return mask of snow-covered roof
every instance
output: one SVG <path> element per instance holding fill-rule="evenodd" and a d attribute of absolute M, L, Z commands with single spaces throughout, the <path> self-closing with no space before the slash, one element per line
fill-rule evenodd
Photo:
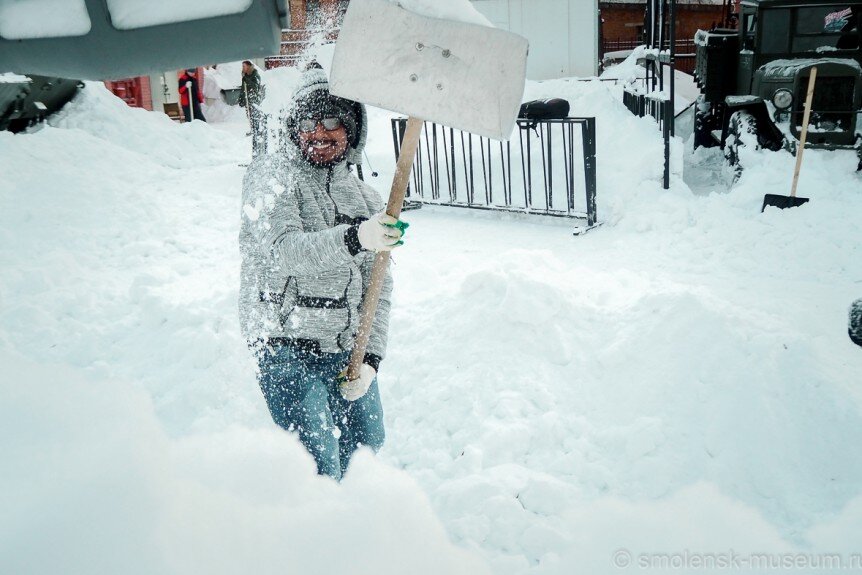
<path fill-rule="evenodd" d="M 32 81 L 29 77 L 17 74 L 11 72 L 8 72 L 0 74 L 0 83 L 24 83 Z"/>

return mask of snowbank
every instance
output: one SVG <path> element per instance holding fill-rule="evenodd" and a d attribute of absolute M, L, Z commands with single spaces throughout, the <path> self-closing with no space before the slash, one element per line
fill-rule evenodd
<path fill-rule="evenodd" d="M 178 168 L 202 162 L 210 164 L 222 163 L 226 160 L 225 151 L 231 148 L 228 135 L 216 130 L 210 130 L 200 122 L 177 125 L 164 114 L 155 114 L 140 108 L 131 108 L 114 96 L 100 82 L 88 82 L 86 89 L 62 110 L 49 118 L 48 125 L 66 130 L 76 130 L 143 156 L 164 166 Z"/>
<path fill-rule="evenodd" d="M 156 417 L 148 394 L 120 380 L 107 381 L 66 365 L 31 361 L 0 351 L 0 360 L 13 378 L 3 379 L 0 409 L 0 447 L 6 471 L 0 480 L 0 502 L 4 511 L 0 524 L 0 566 L 4 573 L 124 574 L 335 573 L 487 573 L 478 559 L 451 545 L 424 495 L 407 475 L 382 465 L 370 454 L 360 453 L 352 471 L 342 485 L 316 477 L 313 461 L 296 440 L 281 431 L 230 426 L 220 432 L 170 439 Z"/>

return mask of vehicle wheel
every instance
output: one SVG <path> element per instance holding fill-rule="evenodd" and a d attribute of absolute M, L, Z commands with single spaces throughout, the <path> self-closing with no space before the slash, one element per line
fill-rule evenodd
<path fill-rule="evenodd" d="M 737 181 L 751 156 L 751 152 L 762 149 L 758 136 L 757 123 L 755 118 L 748 112 L 741 110 L 733 113 L 729 121 L 728 134 L 725 143 L 724 154 L 727 162 L 733 171 L 733 183 Z"/>
<path fill-rule="evenodd" d="M 694 148 L 715 146 L 716 143 L 711 133 L 713 123 L 711 110 L 709 104 L 704 103 L 700 100 L 695 104 L 694 113 L 694 123 L 693 127 L 694 139 Z"/>

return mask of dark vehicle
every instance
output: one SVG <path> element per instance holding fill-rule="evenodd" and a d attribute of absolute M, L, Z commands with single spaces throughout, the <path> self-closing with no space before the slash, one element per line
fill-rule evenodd
<path fill-rule="evenodd" d="M 729 162 L 740 173 L 739 147 L 795 150 L 798 144 L 809 77 L 813 67 L 818 67 L 806 146 L 832 149 L 855 148 L 862 164 L 862 139 L 859 116 L 862 104 L 862 0 L 839 3 L 821 0 L 742 0 L 738 30 L 717 29 L 708 32 L 701 30 L 696 35 L 696 63 L 695 78 L 701 90 L 695 113 L 694 147 L 721 145 Z"/>

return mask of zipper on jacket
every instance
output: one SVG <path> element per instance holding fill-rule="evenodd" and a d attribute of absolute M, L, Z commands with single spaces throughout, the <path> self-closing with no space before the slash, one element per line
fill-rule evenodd
<path fill-rule="evenodd" d="M 325 193 L 332 203 L 334 211 L 333 225 L 338 225 L 340 213 L 337 205 L 331 194 L 331 182 L 334 169 L 334 166 L 329 166 L 327 172 L 325 183 Z"/>
<path fill-rule="evenodd" d="M 347 351 L 347 348 L 343 345 L 341 340 L 342 336 L 349 332 L 352 319 L 352 311 L 349 303 L 346 307 L 347 311 L 347 322 L 344 330 L 341 331 L 336 338 L 336 342 L 339 348 L 343 351 Z M 341 297 L 347 302 L 347 297 L 350 286 L 353 280 L 353 270 L 349 268 L 349 276 L 347 284 Z"/>

